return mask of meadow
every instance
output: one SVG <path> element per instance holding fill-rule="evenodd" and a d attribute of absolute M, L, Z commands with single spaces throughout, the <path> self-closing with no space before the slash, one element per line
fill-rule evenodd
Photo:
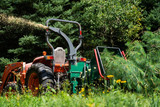
<path fill-rule="evenodd" d="M 43 95 L 36 97 L 32 96 L 30 93 L 26 93 L 22 95 L 18 94 L 14 95 L 10 95 L 9 97 L 1 96 L 0 99 L 0 106 L 3 107 L 45 107 L 54 107 L 52 106 L 61 107 L 129 107 L 127 106 L 134 107 L 158 107 L 160 104 L 160 94 L 156 93 L 153 93 L 148 96 L 147 94 L 147 96 L 143 94 L 137 93 L 125 92 L 121 90 L 113 90 L 109 92 L 107 90 L 105 91 L 93 92 L 91 91 L 88 96 L 83 93 L 77 94 L 73 94 L 71 95 L 63 91 L 61 91 L 57 94 L 53 94 L 49 92 L 44 95 Z"/>

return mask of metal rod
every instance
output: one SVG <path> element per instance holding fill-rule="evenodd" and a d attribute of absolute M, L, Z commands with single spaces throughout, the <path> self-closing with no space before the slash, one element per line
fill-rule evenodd
<path fill-rule="evenodd" d="M 109 80 L 109 78 L 106 78 L 102 75 L 99 63 L 97 53 L 95 48 L 94 51 L 95 55 L 98 68 L 99 73 L 102 78 L 106 80 Z"/>
<path fill-rule="evenodd" d="M 80 39 L 80 43 L 79 44 L 76 48 L 75 50 L 76 50 L 77 53 L 77 50 L 81 47 L 82 43 L 82 39 Z"/>
<path fill-rule="evenodd" d="M 52 51 L 51 55 L 52 53 L 53 56 L 54 57 L 54 48 L 49 41 L 49 36 L 48 38 L 49 32 L 47 30 L 46 34 L 46 38 L 47 44 L 51 49 Z M 52 71 L 54 74 L 54 67 L 55 65 L 54 60 L 53 58 L 52 64 L 53 63 Z"/>
<path fill-rule="evenodd" d="M 77 51 L 80 47 L 82 44 L 82 40 L 83 36 L 82 35 L 82 31 L 80 23 L 76 22 L 77 21 L 72 21 L 59 19 L 49 19 L 46 21 L 46 25 L 48 28 L 49 25 L 47 24 L 51 21 L 55 21 L 62 22 L 70 23 L 77 24 L 79 28 L 79 38 L 80 42 L 78 46 L 76 48 L 76 53 Z"/>

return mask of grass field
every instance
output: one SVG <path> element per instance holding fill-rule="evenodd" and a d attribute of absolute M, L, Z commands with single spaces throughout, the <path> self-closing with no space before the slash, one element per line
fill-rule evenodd
<path fill-rule="evenodd" d="M 115 90 L 108 92 L 103 91 L 97 92 L 89 92 L 91 93 L 87 96 L 86 97 L 84 93 L 70 95 L 67 93 L 63 91 L 62 91 L 57 94 L 46 93 L 46 95 L 42 95 L 37 97 L 33 97 L 33 96 L 27 93 L 23 95 L 18 94 L 9 96 L 10 97 L 1 96 L 0 99 L 0 107 L 14 107 L 18 106 L 23 107 L 54 107 L 52 106 L 59 107 L 107 107 L 131 107 L 159 107 L 160 105 L 160 95 L 155 93 L 151 94 L 153 95 L 145 96 L 141 94 L 128 92 L 123 92 L 119 90 Z"/>

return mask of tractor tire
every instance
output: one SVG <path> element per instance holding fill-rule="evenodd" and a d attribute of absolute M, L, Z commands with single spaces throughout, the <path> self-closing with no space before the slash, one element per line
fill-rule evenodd
<path fill-rule="evenodd" d="M 27 89 L 31 90 L 32 94 L 35 96 L 36 96 L 42 93 L 43 91 L 44 93 L 49 90 L 47 88 L 49 87 L 54 89 L 55 85 L 54 76 L 52 72 L 52 69 L 50 67 L 43 65 L 45 64 L 39 63 L 35 63 L 37 64 L 32 64 L 30 68 L 28 70 L 26 74 L 25 84 L 27 88 Z"/>
<path fill-rule="evenodd" d="M 17 83 L 10 83 L 6 85 L 3 90 L 2 95 L 7 97 L 11 95 L 11 94 L 15 94 L 17 92 L 18 88 L 19 87 L 15 84 Z"/>

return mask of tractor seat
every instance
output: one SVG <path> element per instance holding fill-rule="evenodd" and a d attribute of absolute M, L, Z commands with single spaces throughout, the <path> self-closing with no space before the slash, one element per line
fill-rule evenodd
<path fill-rule="evenodd" d="M 54 51 L 54 59 L 56 66 L 57 64 L 61 66 L 64 64 L 65 64 L 65 56 L 66 58 L 65 50 L 61 47 L 57 47 Z"/>
<path fill-rule="evenodd" d="M 65 50 L 61 47 L 57 47 L 54 52 L 54 58 L 55 64 L 55 68 L 54 72 L 66 72 L 69 68 L 69 64 L 67 61 L 65 64 L 65 56 L 66 58 Z"/>

